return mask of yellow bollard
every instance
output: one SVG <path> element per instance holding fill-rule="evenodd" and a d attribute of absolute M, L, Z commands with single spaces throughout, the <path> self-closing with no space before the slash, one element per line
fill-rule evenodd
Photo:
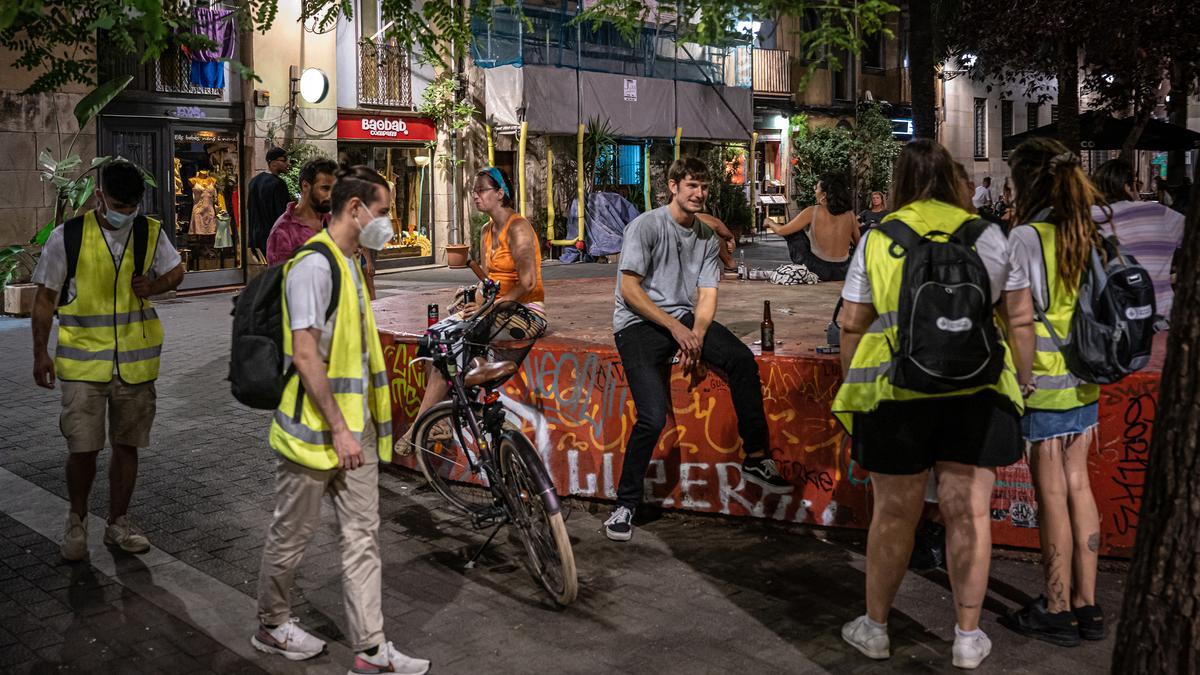
<path fill-rule="evenodd" d="M 674 140 L 674 159 L 677 160 L 680 158 L 680 147 L 682 131 L 682 127 L 677 127 L 676 130 Z"/>
<path fill-rule="evenodd" d="M 584 145 L 585 125 L 581 123 L 578 127 L 577 140 L 577 198 L 578 202 L 577 215 L 577 236 L 575 241 L 581 241 L 583 237 L 585 222 L 585 194 L 584 171 Z"/>
<path fill-rule="evenodd" d="M 756 228 L 757 171 L 756 152 L 758 134 L 756 131 L 751 134 L 751 142 L 748 155 L 749 161 L 749 165 L 746 172 L 747 180 L 750 181 L 750 206 L 751 228 L 753 232 Z"/>
<path fill-rule="evenodd" d="M 495 166 L 494 153 L 494 143 L 492 133 L 491 125 L 485 125 L 485 129 L 487 145 L 488 166 L 490 167 Z"/>
<path fill-rule="evenodd" d="M 521 122 L 518 154 L 518 168 L 519 198 L 518 211 L 523 218 L 526 214 L 526 193 L 525 160 L 527 133 L 527 122 Z"/>
<path fill-rule="evenodd" d="M 546 194 L 547 212 L 547 240 L 554 240 L 554 232 L 555 214 L 553 192 L 553 151 L 547 142 Z"/>

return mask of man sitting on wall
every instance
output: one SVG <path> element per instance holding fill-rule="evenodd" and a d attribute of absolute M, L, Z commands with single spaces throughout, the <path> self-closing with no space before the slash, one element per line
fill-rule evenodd
<path fill-rule="evenodd" d="M 682 158 L 671 165 L 668 176 L 671 203 L 641 215 L 626 227 L 621 257 L 614 318 L 615 341 L 638 416 L 627 445 L 618 488 L 617 506 L 605 524 L 607 537 L 619 542 L 631 539 L 633 514 L 643 499 L 645 474 L 670 409 L 669 380 L 672 355 L 679 351 L 682 370 L 694 373 L 702 362 L 716 367 L 727 377 L 746 456 L 742 469 L 745 476 L 773 486 L 788 487 L 769 455 L 768 432 L 757 363 L 751 350 L 725 327 L 714 321 L 720 272 L 718 250 L 722 240 L 697 215 L 703 210 L 710 186 L 707 166 L 693 158 Z"/>

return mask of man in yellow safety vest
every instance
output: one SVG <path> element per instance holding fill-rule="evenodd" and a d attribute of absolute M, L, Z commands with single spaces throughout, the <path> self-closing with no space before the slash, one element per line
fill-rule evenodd
<path fill-rule="evenodd" d="M 261 651 L 300 661 L 322 653 L 326 643 L 301 628 L 290 613 L 290 595 L 295 569 L 319 523 L 322 499 L 329 495 L 340 528 L 343 557 L 343 595 L 351 647 L 356 653 L 351 673 L 402 673 L 420 675 L 428 671 L 429 661 L 405 656 L 384 639 L 378 500 L 378 463 L 390 461 L 392 452 L 391 401 L 382 348 L 360 267 L 352 259 L 360 247 L 379 251 L 394 235 L 389 218 L 391 195 L 387 182 L 375 171 L 361 166 L 339 171 L 332 192 L 332 219 L 328 227 L 309 239 L 305 247 L 284 264 L 282 309 L 285 362 L 294 365 L 270 427 L 269 443 L 278 453 L 274 519 L 267 533 L 259 576 L 258 605 L 259 627 L 250 642 Z"/>
<path fill-rule="evenodd" d="M 88 559 L 87 506 L 99 452 L 106 445 L 105 423 L 109 422 L 107 438 L 112 448 L 109 477 L 110 505 L 104 543 L 130 553 L 143 553 L 151 547 L 146 537 L 126 516 L 137 475 L 138 447 L 149 447 L 149 435 L 156 408 L 156 382 L 163 339 L 162 326 L 148 298 L 177 288 L 184 276 L 181 258 L 157 220 L 138 214 L 146 186 L 139 168 L 121 159 L 103 166 L 95 196 L 98 207 L 55 228 L 47 241 L 32 279 L 38 286 L 32 320 L 35 382 L 51 390 L 60 380 L 63 403 L 59 426 L 68 443 L 67 478 L 70 507 L 61 553 L 68 562 Z M 47 349 L 48 337 L 56 307 L 59 321 L 57 348 L 52 361 Z"/>

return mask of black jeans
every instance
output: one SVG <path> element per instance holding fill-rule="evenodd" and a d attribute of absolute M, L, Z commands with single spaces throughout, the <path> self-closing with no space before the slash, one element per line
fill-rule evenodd
<path fill-rule="evenodd" d="M 630 391 L 634 400 L 637 418 L 627 445 L 617 492 L 617 505 L 635 509 L 642 502 L 646 472 L 670 410 L 670 360 L 679 347 L 667 329 L 649 322 L 640 322 L 621 330 L 614 337 Z M 701 354 L 702 361 L 723 372 L 728 383 L 737 418 L 739 436 L 747 453 L 768 450 L 768 429 L 763 407 L 760 375 L 755 358 L 751 350 L 721 324 L 713 322 L 706 333 Z M 690 313 L 680 320 L 689 328 L 693 325 L 694 317 Z"/>

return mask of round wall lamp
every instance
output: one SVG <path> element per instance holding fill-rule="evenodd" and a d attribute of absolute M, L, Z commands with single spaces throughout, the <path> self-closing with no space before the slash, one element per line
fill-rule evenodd
<path fill-rule="evenodd" d="M 323 101 L 328 94 L 329 88 L 329 82 L 328 78 L 324 72 L 318 68 L 306 68 L 301 75 L 299 85 L 301 97 L 307 102 L 315 104 Z"/>

